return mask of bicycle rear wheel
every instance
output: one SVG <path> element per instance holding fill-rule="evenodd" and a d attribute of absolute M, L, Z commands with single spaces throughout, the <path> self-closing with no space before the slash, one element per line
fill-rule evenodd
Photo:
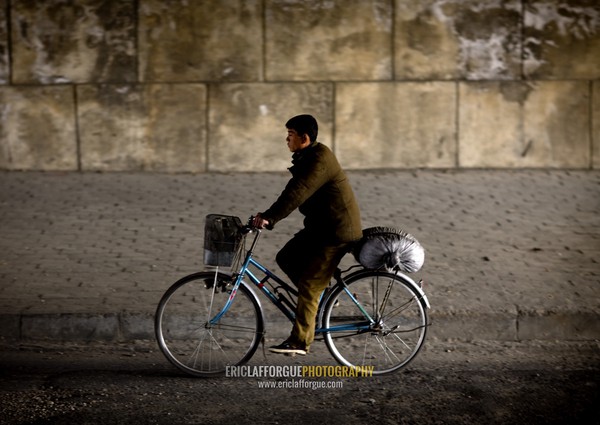
<path fill-rule="evenodd" d="M 373 375 L 380 375 L 393 372 L 407 365 L 417 354 L 424 343 L 428 324 L 427 306 L 421 295 L 400 275 L 364 270 L 349 276 L 346 282 L 346 287 L 337 285 L 324 306 L 322 325 L 333 330 L 324 334 L 326 345 L 333 356 L 339 363 L 351 367 L 372 367 Z"/>
<path fill-rule="evenodd" d="M 264 320 L 259 302 L 255 294 L 242 281 L 229 308 L 215 323 L 211 323 L 220 312 L 232 294 L 231 277 L 223 273 L 209 272 L 201 272 L 184 277 L 171 286 L 163 296 L 158 305 L 155 317 L 155 332 L 160 349 L 169 361 L 181 370 L 191 375 L 203 377 L 223 374 L 228 366 L 243 364 L 249 360 L 255 352 L 262 338 L 264 327 Z"/>

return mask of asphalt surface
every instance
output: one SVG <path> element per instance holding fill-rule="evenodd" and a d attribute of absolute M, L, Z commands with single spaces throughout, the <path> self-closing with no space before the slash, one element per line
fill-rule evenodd
<path fill-rule="evenodd" d="M 204 217 L 210 213 L 232 214 L 243 218 L 267 208 L 286 184 L 287 173 L 183 174 L 2 172 L 0 178 L 0 336 L 6 340 L 93 341 L 127 341 L 153 338 L 153 314 L 160 297 L 170 284 L 185 275 L 202 269 Z M 426 249 L 425 266 L 411 278 L 423 281 L 430 302 L 432 325 L 428 337 L 443 340 L 457 339 L 511 341 L 540 340 L 600 340 L 600 171 L 516 170 L 417 171 L 354 171 L 348 173 L 360 203 L 364 228 L 377 225 L 399 227 L 413 234 Z M 259 260 L 277 272 L 275 253 L 301 225 L 301 216 L 295 213 L 269 232 L 264 232 L 257 251 Z M 290 326 L 269 308 L 267 333 L 275 339 L 288 333 Z M 353 263 L 349 255 L 343 265 Z"/>
<path fill-rule="evenodd" d="M 401 424 L 461 425 L 466 424 L 591 425 L 600 423 L 600 353 L 597 342 L 450 342 L 430 341 L 414 362 L 401 371 L 378 377 L 284 377 L 270 372 L 251 377 L 226 376 L 217 378 L 193 379 L 182 375 L 161 356 L 154 344 L 137 342 L 135 344 L 107 342 L 81 345 L 43 343 L 0 346 L 0 415 L 3 425 L 44 424 L 86 425 L 113 424 L 147 425 L 154 424 L 292 424 L 323 423 L 337 425 L 372 424 L 396 425 Z M 336 364 L 323 345 L 318 343 L 309 356 L 288 357 L 270 353 L 255 355 L 250 364 L 289 367 Z"/>

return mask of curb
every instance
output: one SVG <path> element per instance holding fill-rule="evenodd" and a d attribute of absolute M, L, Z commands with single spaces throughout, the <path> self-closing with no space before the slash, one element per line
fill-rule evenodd
<path fill-rule="evenodd" d="M 463 340 L 467 341 L 480 340 L 509 341 L 542 340 L 581 341 L 600 340 L 600 312 L 570 311 L 520 311 L 516 310 L 479 313 L 471 311 L 429 311 L 430 325 L 428 337 L 440 340 Z M 128 342 L 139 340 L 154 340 L 154 313 L 118 313 L 98 314 L 88 313 L 62 314 L 36 314 L 0 315 L 0 338 L 17 341 L 89 342 L 100 341 Z M 289 322 L 281 320 L 268 320 L 267 324 L 270 329 L 287 329 Z"/>

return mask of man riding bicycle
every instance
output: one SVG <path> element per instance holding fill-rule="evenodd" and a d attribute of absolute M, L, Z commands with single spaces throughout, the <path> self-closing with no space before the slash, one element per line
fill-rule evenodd
<path fill-rule="evenodd" d="M 310 115 L 299 115 L 292 118 L 286 123 L 287 133 L 286 143 L 292 154 L 291 178 L 278 198 L 266 211 L 256 214 L 253 223 L 254 227 L 272 229 L 275 224 L 286 217 L 297 208 L 305 216 L 304 227 L 277 253 L 276 262 L 297 287 L 299 292 L 295 322 L 290 335 L 283 343 L 269 348 L 272 352 L 305 355 L 314 339 L 315 324 L 320 294 L 328 285 L 341 259 L 351 248 L 352 243 L 362 238 L 362 231 L 359 207 L 349 181 L 332 151 L 326 146 L 317 141 L 318 127 L 316 119 Z"/>

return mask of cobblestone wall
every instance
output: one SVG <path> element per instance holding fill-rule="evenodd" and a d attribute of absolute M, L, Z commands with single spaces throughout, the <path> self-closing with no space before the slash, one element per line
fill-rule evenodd
<path fill-rule="evenodd" d="M 349 169 L 439 167 L 515 167 L 600 168 L 600 2 L 594 0 L 63 0 L 0 0 L 0 169 L 75 170 L 140 170 L 178 172 L 282 170 L 289 165 L 283 123 L 297 113 L 313 113 L 321 123 L 320 140 L 333 147 L 343 165 Z"/>

